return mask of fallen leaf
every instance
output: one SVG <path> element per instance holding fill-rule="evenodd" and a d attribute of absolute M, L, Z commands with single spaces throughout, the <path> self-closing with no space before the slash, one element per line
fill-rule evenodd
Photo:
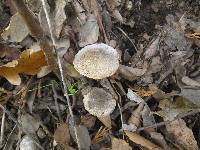
<path fill-rule="evenodd" d="M 132 124 L 136 126 L 137 127 L 139 127 L 141 123 L 141 111 L 143 110 L 144 104 L 145 103 L 140 103 L 138 107 L 134 110 L 133 111 L 130 118 L 129 117 L 128 124 Z"/>
<path fill-rule="evenodd" d="M 95 16 L 91 14 L 92 15 L 88 16 L 88 20 L 86 22 L 81 28 L 80 32 L 79 33 L 79 46 L 82 47 L 86 46 L 87 45 L 92 44 L 96 42 L 97 42 L 99 34 L 99 27 L 97 23 L 96 17 Z"/>
<path fill-rule="evenodd" d="M 152 112 L 151 111 L 148 105 L 145 105 L 141 113 L 142 118 L 143 122 L 143 125 L 144 127 L 154 125 L 156 123 Z M 153 128 L 148 128 L 144 130 L 149 133 L 155 131 L 155 129 Z"/>
<path fill-rule="evenodd" d="M 12 60 L 18 59 L 19 57 L 20 52 L 18 48 L 12 47 L 9 46 L 9 45 L 2 43 L 0 43 L 0 59 L 1 57 L 0 66 L 1 64 L 1 63 L 13 61 Z"/>
<path fill-rule="evenodd" d="M 183 77 L 182 78 L 182 82 L 187 85 L 189 86 L 196 87 L 200 87 L 200 83 L 186 76 L 185 76 Z"/>
<path fill-rule="evenodd" d="M 134 92 L 129 88 L 128 89 L 127 98 L 130 99 L 130 100 L 135 102 L 139 104 L 140 103 L 144 103 L 144 100 Z"/>
<path fill-rule="evenodd" d="M 54 139 L 56 142 L 57 143 L 63 145 L 67 147 L 70 141 L 70 137 L 68 125 L 65 123 L 61 123 L 63 124 L 60 124 L 57 128 L 54 133 Z"/>
<path fill-rule="evenodd" d="M 82 125 L 78 125 L 77 127 L 76 125 L 77 132 L 77 136 L 79 140 L 78 141 L 80 145 L 81 149 L 88 150 L 90 150 L 91 143 L 91 139 L 87 128 L 86 127 Z M 74 131 L 74 127 L 70 126 L 70 133 L 73 139 L 77 142 L 76 137 Z"/>
<path fill-rule="evenodd" d="M 89 113 L 83 116 L 81 116 L 81 123 L 86 127 L 90 129 L 91 128 L 95 125 L 96 120 L 96 116 L 95 118 L 92 114 L 91 116 Z"/>
<path fill-rule="evenodd" d="M 158 115 L 162 117 L 165 121 L 169 121 L 173 120 L 179 115 L 195 109 L 199 109 L 199 107 L 193 103 L 186 99 L 182 97 L 177 97 L 176 99 L 175 97 L 173 101 L 172 101 L 168 99 L 164 99 L 159 102 L 159 108 L 163 109 L 154 113 Z"/>
<path fill-rule="evenodd" d="M 198 88 L 194 89 L 196 88 L 189 89 L 191 88 L 181 88 L 181 93 L 178 95 L 185 97 L 186 98 L 193 103 L 199 106 L 200 108 L 200 89 Z"/>
<path fill-rule="evenodd" d="M 160 36 L 158 36 L 147 49 L 144 54 L 146 60 L 147 59 L 148 59 L 156 55 L 159 49 L 159 46 Z"/>
<path fill-rule="evenodd" d="M 106 116 L 98 117 L 98 118 L 107 128 L 111 129 L 113 127 L 111 125 L 112 121 L 111 123 L 111 118 L 109 114 L 108 116 Z"/>
<path fill-rule="evenodd" d="M 150 150 L 156 150 L 154 149 L 162 150 L 162 148 L 161 148 L 148 140 L 138 134 L 133 132 L 125 131 L 126 135 L 128 136 L 130 140 L 137 144 L 141 145 L 141 146 L 146 148 Z"/>
<path fill-rule="evenodd" d="M 38 129 L 40 125 L 40 122 L 32 116 L 27 113 L 26 113 L 22 114 L 22 115 L 18 117 L 18 120 L 22 128 L 22 131 L 27 134 L 35 134 Z"/>
<path fill-rule="evenodd" d="M 172 123 L 166 124 L 167 133 L 168 132 L 172 137 L 172 139 L 173 141 L 184 149 L 189 150 L 198 150 L 197 142 L 194 137 L 192 130 L 186 126 L 186 123 L 181 119 L 177 119 L 177 120 L 170 122 Z"/>
<path fill-rule="evenodd" d="M 19 85 L 21 83 L 21 79 L 19 75 L 19 73 L 23 73 L 29 75 L 36 75 L 43 66 L 47 65 L 45 60 L 45 56 L 43 51 L 34 52 L 33 54 L 32 50 L 28 49 L 28 50 L 23 51 L 20 57 L 16 62 L 16 60 L 9 63 L 5 65 L 1 66 L 0 67 L 0 76 L 2 76 L 6 78 L 9 82 L 15 85 Z"/>
<path fill-rule="evenodd" d="M 127 142 L 121 139 L 113 138 L 112 139 L 112 150 L 132 150 L 132 149 Z"/>
<path fill-rule="evenodd" d="M 120 65 L 118 71 L 121 76 L 126 79 L 130 81 L 136 80 L 137 78 L 145 74 L 146 70 L 148 69 L 145 67 L 142 69 L 130 67 L 122 65 Z"/>
<path fill-rule="evenodd" d="M 65 11 L 66 1 L 64 0 L 56 0 L 55 3 L 56 7 L 55 5 L 54 16 L 54 24 L 55 34 L 57 38 L 59 38 L 61 30 L 62 30 L 63 26 L 64 23 L 67 17 L 66 16 Z"/>
<path fill-rule="evenodd" d="M 12 42 L 21 42 L 29 33 L 29 31 L 27 27 L 25 22 L 24 21 L 18 13 L 17 13 L 11 17 L 10 23 L 9 25 L 1 35 L 4 40 L 8 40 Z"/>
<path fill-rule="evenodd" d="M 84 24 L 86 21 L 87 15 L 86 17 L 85 11 L 81 5 L 78 0 L 74 0 L 73 3 L 74 8 L 76 13 L 78 17 L 80 22 L 82 23 L 80 24 Z"/>
<path fill-rule="evenodd" d="M 151 132 L 150 135 L 153 140 L 154 142 L 155 140 L 155 144 L 156 143 L 160 146 L 165 150 L 170 150 L 169 146 L 168 146 L 166 141 L 164 137 L 161 133 L 155 132 Z"/>

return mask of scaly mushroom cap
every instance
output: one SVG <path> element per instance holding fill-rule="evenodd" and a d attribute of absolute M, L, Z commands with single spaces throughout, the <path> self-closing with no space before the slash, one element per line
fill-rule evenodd
<path fill-rule="evenodd" d="M 89 78 L 96 79 L 102 79 L 110 76 L 114 74 L 117 70 L 119 66 L 119 56 L 116 50 L 113 48 L 105 44 L 101 43 L 102 44 L 94 44 L 86 46 L 77 53 L 73 62 L 74 66 L 74 67 L 80 74 L 85 76 Z"/>
<path fill-rule="evenodd" d="M 91 114 L 95 116 L 100 117 L 107 116 L 111 114 L 115 108 L 116 104 L 116 100 L 113 98 L 111 94 L 107 92 L 102 88 L 100 88 L 94 87 L 88 94 L 84 95 L 84 97 L 83 101 L 85 109 Z"/>

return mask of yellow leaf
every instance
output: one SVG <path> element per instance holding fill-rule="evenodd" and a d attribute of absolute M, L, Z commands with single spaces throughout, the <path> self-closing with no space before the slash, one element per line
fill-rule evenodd
<path fill-rule="evenodd" d="M 0 66 L 0 76 L 4 77 L 11 83 L 15 85 L 19 85 L 21 83 L 21 79 L 19 75 L 21 73 L 23 73 L 29 75 L 35 75 L 40 71 L 41 67 L 46 66 L 47 64 L 45 60 L 45 56 L 43 51 L 42 50 L 40 51 L 34 52 L 30 49 L 23 51 L 19 59 L 8 63 L 2 66 Z"/>

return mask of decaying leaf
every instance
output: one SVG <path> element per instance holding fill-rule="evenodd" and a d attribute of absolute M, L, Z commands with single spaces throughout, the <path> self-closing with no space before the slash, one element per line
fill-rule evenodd
<path fill-rule="evenodd" d="M 150 150 L 156 150 L 154 149 L 161 150 L 163 149 L 161 148 L 148 140 L 138 134 L 133 132 L 125 131 L 126 135 L 128 136 L 130 140 L 137 144 L 141 145 L 141 146 L 146 148 Z"/>
<path fill-rule="evenodd" d="M 8 40 L 14 42 L 21 42 L 29 33 L 29 31 L 24 21 L 18 13 L 17 13 L 11 17 L 10 23 L 9 25 L 1 35 L 4 40 Z"/>
<path fill-rule="evenodd" d="M 186 99 L 182 97 L 177 97 L 176 99 L 175 97 L 173 101 L 172 101 L 168 99 L 164 99 L 159 102 L 159 106 L 162 110 L 155 112 L 157 114 L 162 117 L 165 121 L 169 121 L 173 120 L 179 115 L 195 109 L 198 109 L 198 106 Z"/>
<path fill-rule="evenodd" d="M 172 137 L 172 140 L 176 142 L 175 143 L 182 147 L 183 149 L 192 150 L 198 150 L 197 142 L 194 137 L 192 130 L 186 126 L 186 124 L 183 119 L 178 119 L 166 125 L 166 128 L 168 132 Z"/>
<path fill-rule="evenodd" d="M 39 72 L 40 68 L 46 65 L 47 65 L 45 60 L 45 56 L 43 52 L 44 51 L 32 52 L 33 51 L 29 49 L 24 51 L 23 51 L 19 59 L 17 60 L 15 60 L 5 65 L 1 66 L 0 67 L 0 76 L 2 76 L 6 78 L 9 82 L 15 85 L 19 85 L 21 83 L 21 79 L 19 75 L 19 73 L 23 73 L 29 75 L 35 75 Z"/>
<path fill-rule="evenodd" d="M 121 139 L 118 139 L 113 137 L 112 140 L 112 150 L 132 150 L 132 149 L 129 145 L 128 143 L 125 143 L 127 142 Z"/>
<path fill-rule="evenodd" d="M 68 147 L 68 145 L 70 141 L 70 137 L 68 125 L 65 123 L 61 123 L 63 124 L 59 125 L 57 129 L 55 130 L 54 135 L 54 139 L 56 142 L 57 143 L 63 145 L 64 147 Z"/>
<path fill-rule="evenodd" d="M 88 18 L 88 20 L 86 22 L 81 28 L 79 35 L 79 40 L 80 38 L 79 45 L 81 47 L 83 47 L 87 45 L 92 44 L 96 42 L 97 42 L 99 34 L 99 27 L 97 23 L 96 17 L 95 16 L 91 14 Z"/>

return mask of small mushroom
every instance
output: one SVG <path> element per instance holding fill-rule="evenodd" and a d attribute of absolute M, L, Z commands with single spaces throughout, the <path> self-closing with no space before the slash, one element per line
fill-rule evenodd
<path fill-rule="evenodd" d="M 94 44 L 86 46 L 77 53 L 73 62 L 74 66 L 74 67 L 80 74 L 89 78 L 96 79 L 102 79 L 110 76 L 114 74 L 117 70 L 119 66 L 119 55 L 117 51 L 113 48 L 105 44 L 101 43 L 102 44 Z"/>
<path fill-rule="evenodd" d="M 85 109 L 91 114 L 98 117 L 103 117 L 107 116 L 111 114 L 115 108 L 116 104 L 116 101 L 111 94 L 107 92 L 102 88 L 99 88 L 95 87 L 91 89 L 91 90 L 88 94 L 84 95 L 84 97 L 83 101 Z"/>

